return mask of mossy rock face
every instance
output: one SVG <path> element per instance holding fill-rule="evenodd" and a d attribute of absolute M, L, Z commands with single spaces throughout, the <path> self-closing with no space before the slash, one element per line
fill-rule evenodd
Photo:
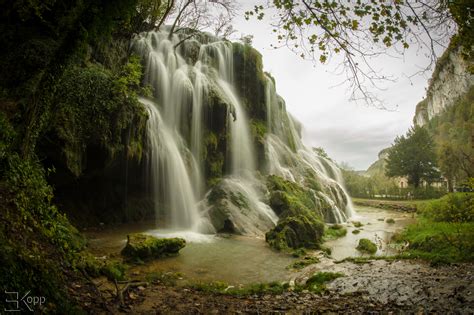
<path fill-rule="evenodd" d="M 295 216 L 291 216 L 279 221 L 277 226 L 266 234 L 266 240 L 271 247 L 280 250 L 291 248 L 295 249 L 303 247 L 308 248 L 319 248 L 324 232 L 324 224 L 320 221 L 316 219 L 302 215 Z"/>
<path fill-rule="evenodd" d="M 264 121 L 266 120 L 266 113 L 265 92 L 266 78 L 263 69 L 262 57 L 260 53 L 252 47 L 248 45 L 243 45 L 239 43 L 233 43 L 233 53 L 235 73 L 235 79 L 237 92 L 250 117 Z"/>
<path fill-rule="evenodd" d="M 376 244 L 368 239 L 367 239 L 364 238 L 359 240 L 359 243 L 356 249 L 362 252 L 373 254 L 377 252 L 377 248 Z"/>
<path fill-rule="evenodd" d="M 179 238 L 158 238 L 148 235 L 138 233 L 136 234 L 131 234 L 127 236 L 127 243 L 121 254 L 129 258 L 136 259 L 145 259 L 160 258 L 175 255 L 186 245 L 186 240 Z"/>
<path fill-rule="evenodd" d="M 319 248 L 324 232 L 324 224 L 316 201 L 310 191 L 296 183 L 285 180 L 277 176 L 272 175 L 268 177 L 267 186 L 270 192 L 270 205 L 275 212 L 280 218 L 280 220 L 275 228 L 266 233 L 266 240 L 270 246 L 278 250 L 292 248 L 294 249 L 303 247 L 308 248 Z"/>

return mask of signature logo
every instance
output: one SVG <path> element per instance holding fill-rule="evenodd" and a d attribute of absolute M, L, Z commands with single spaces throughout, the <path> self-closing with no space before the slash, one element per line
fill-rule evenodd
<path fill-rule="evenodd" d="M 35 307 L 43 305 L 47 299 L 45 297 L 37 296 L 32 296 L 30 290 L 23 295 L 18 292 L 13 291 L 9 292 L 10 291 L 4 291 L 6 297 L 5 302 L 7 303 L 8 307 L 3 310 L 6 312 L 19 312 L 25 308 L 33 313 Z"/>

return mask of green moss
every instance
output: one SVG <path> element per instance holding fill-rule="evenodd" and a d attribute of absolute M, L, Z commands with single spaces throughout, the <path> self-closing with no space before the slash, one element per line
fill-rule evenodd
<path fill-rule="evenodd" d="M 74 264 L 76 268 L 85 272 L 92 277 L 106 276 L 110 281 L 117 280 L 124 280 L 126 275 L 126 271 L 128 266 L 119 261 L 115 259 L 100 259 L 94 256 L 87 252 L 82 252 L 76 260 Z"/>
<path fill-rule="evenodd" d="M 186 243 L 184 239 L 178 238 L 161 239 L 148 235 L 138 233 L 136 234 L 131 234 L 127 236 L 127 244 L 120 254 L 132 259 L 141 259 L 160 258 L 178 254 L 179 250 L 183 248 Z"/>
<path fill-rule="evenodd" d="M 211 187 L 218 183 L 218 182 L 223 175 L 224 163 L 224 155 L 223 150 L 220 145 L 223 140 L 218 137 L 215 132 L 208 131 L 204 139 L 204 154 L 203 158 L 205 162 L 205 169 L 207 181 L 207 186 Z"/>
<path fill-rule="evenodd" d="M 327 289 L 326 288 L 325 283 L 329 282 L 340 277 L 344 276 L 345 275 L 341 273 L 325 272 L 318 272 L 312 276 L 306 281 L 305 288 L 315 293 L 320 293 Z"/>
<path fill-rule="evenodd" d="M 327 289 L 326 288 L 325 284 L 337 278 L 344 276 L 342 273 L 324 272 L 318 272 L 308 279 L 304 285 L 298 285 L 292 287 L 287 283 L 272 282 L 268 283 L 258 283 L 237 287 L 228 284 L 224 282 L 215 281 L 215 282 L 200 282 L 189 285 L 190 287 L 198 291 L 209 293 L 218 294 L 238 296 L 260 295 L 267 294 L 281 294 L 287 291 L 292 290 L 299 292 L 306 290 L 316 293 L 320 293 Z"/>
<path fill-rule="evenodd" d="M 361 231 L 358 229 L 356 229 L 352 231 L 352 234 L 359 234 Z"/>
<path fill-rule="evenodd" d="M 282 250 L 290 248 L 296 249 L 300 247 L 311 248 L 319 248 L 324 231 L 324 224 L 319 220 L 311 216 L 299 215 L 294 216 L 290 216 L 280 220 L 275 228 L 266 233 L 266 240 L 270 246 L 278 250 Z"/>
<path fill-rule="evenodd" d="M 329 226 L 329 227 L 325 229 L 324 236 L 325 240 L 329 240 L 339 238 L 345 236 L 347 233 L 347 229 L 345 228 L 341 225 L 336 224 L 336 225 Z"/>
<path fill-rule="evenodd" d="M 308 189 L 294 182 L 288 181 L 276 175 L 270 175 L 267 179 L 267 186 L 271 194 L 270 201 L 270 205 L 277 214 L 281 216 L 294 215 L 302 213 L 317 216 L 316 212 L 309 209 L 317 209 L 317 205 L 315 201 L 313 193 Z"/>
<path fill-rule="evenodd" d="M 302 257 L 306 255 L 307 253 L 305 249 L 303 248 L 299 248 L 295 250 L 291 253 L 293 257 Z"/>
<path fill-rule="evenodd" d="M 291 248 L 295 249 L 300 247 L 317 248 L 322 241 L 322 236 L 324 232 L 324 225 L 320 216 L 316 213 L 317 207 L 313 194 L 307 189 L 293 182 L 287 181 L 280 177 L 272 175 L 267 178 L 267 187 L 271 192 L 270 205 L 280 218 L 277 226 L 266 234 L 266 241 L 274 248 L 280 250 Z"/>
<path fill-rule="evenodd" d="M 233 204 L 237 206 L 241 209 L 249 209 L 249 206 L 247 198 L 241 193 L 239 192 L 235 192 L 231 191 L 230 194 L 230 199 Z"/>
<path fill-rule="evenodd" d="M 365 253 L 374 254 L 376 251 L 377 253 L 377 248 L 376 244 L 368 239 L 363 238 L 361 239 L 360 239 L 357 247 L 355 248 L 358 250 Z"/>
<path fill-rule="evenodd" d="M 305 256 L 305 257 L 293 263 L 286 268 L 289 269 L 302 269 L 309 265 L 318 263 L 320 262 L 319 258 L 311 256 Z"/>
<path fill-rule="evenodd" d="M 392 218 L 388 218 L 388 220 L 387 218 L 385 222 L 389 224 L 394 224 L 395 222 L 396 221 Z"/>
<path fill-rule="evenodd" d="M 348 257 L 334 262 L 337 264 L 345 262 L 349 262 L 357 264 L 361 264 L 370 263 L 371 261 L 378 260 L 382 260 L 391 261 L 403 259 L 410 259 L 410 257 L 404 254 L 397 254 L 399 255 L 387 256 L 374 256 L 374 255 L 359 257 Z"/>
<path fill-rule="evenodd" d="M 242 100 L 243 104 L 249 113 L 249 117 L 262 121 L 266 120 L 265 86 L 267 80 L 263 71 L 262 57 L 260 53 L 249 45 L 243 45 L 239 43 L 233 43 L 234 63 L 234 67 L 239 70 L 235 72 L 235 78 L 237 91 Z"/>
<path fill-rule="evenodd" d="M 223 188 L 216 185 L 210 192 L 208 196 L 207 197 L 208 202 L 212 204 L 222 199 L 223 199 L 227 198 L 227 194 L 225 190 Z"/>
<path fill-rule="evenodd" d="M 267 132 L 267 128 L 266 121 L 261 120 L 251 119 L 250 122 L 250 126 L 252 135 L 256 142 L 263 143 L 264 143 L 265 140 L 265 136 Z"/>
<path fill-rule="evenodd" d="M 363 224 L 361 222 L 357 221 L 352 221 L 352 225 L 353 223 L 354 227 L 359 228 L 363 226 Z"/>

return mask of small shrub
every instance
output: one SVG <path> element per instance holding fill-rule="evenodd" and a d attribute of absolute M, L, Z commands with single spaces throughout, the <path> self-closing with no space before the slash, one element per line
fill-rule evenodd
<path fill-rule="evenodd" d="M 435 200 L 421 204 L 419 212 L 424 216 L 438 222 L 474 222 L 474 193 L 464 192 L 466 193 L 451 193 L 437 200 Z"/>
<path fill-rule="evenodd" d="M 395 238 L 395 241 L 409 244 L 408 250 L 404 253 L 411 255 L 414 258 L 420 258 L 428 260 L 434 264 L 447 263 L 452 263 L 466 261 L 474 261 L 474 223 L 470 222 L 459 223 L 443 222 L 434 222 L 423 217 L 418 223 L 409 226 Z"/>

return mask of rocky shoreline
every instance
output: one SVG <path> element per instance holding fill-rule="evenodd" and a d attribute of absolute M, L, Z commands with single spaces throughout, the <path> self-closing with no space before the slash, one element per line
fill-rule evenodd
<path fill-rule="evenodd" d="M 362 264 L 350 262 L 339 263 L 329 258 L 323 258 L 320 263 L 311 265 L 296 273 L 293 282 L 303 282 L 314 273 L 322 271 L 340 272 L 345 275 L 327 284 L 327 289 L 320 294 L 305 291 L 301 292 L 290 291 L 279 294 L 257 294 L 238 296 L 215 293 L 203 292 L 188 286 L 178 284 L 174 285 L 161 281 L 142 282 L 139 278 L 123 284 L 115 284 L 103 279 L 94 279 L 94 286 L 100 291 L 100 296 L 92 296 L 78 290 L 76 296 L 86 311 L 95 313 L 134 314 L 283 314 L 299 314 L 304 313 L 325 314 L 344 313 L 363 314 L 367 313 L 376 314 L 407 313 L 425 314 L 429 313 L 442 314 L 472 314 L 474 310 L 474 264 L 459 264 L 447 266 L 433 267 L 426 262 L 414 260 L 372 260 Z"/>

